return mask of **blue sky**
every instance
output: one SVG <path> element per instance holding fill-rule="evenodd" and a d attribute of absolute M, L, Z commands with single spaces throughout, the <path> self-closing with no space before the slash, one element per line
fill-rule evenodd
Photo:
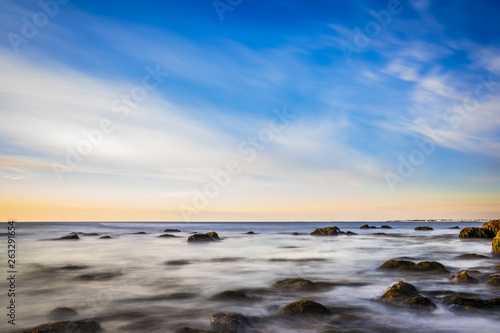
<path fill-rule="evenodd" d="M 495 1 L 349 1 L 170 1 L 2 1 L 0 16 L 0 118 L 0 177 L 3 219 L 34 220 L 199 220 L 372 220 L 430 218 L 495 218 L 500 214 L 500 84 L 500 37 L 498 23 L 500 5 Z M 219 185 L 211 175 L 224 173 L 230 160 L 241 168 Z M 77 164 L 68 164 L 68 156 L 80 148 L 90 153 L 72 157 Z M 105 134 L 99 126 L 104 119 L 114 128 Z M 276 120 L 276 114 L 288 114 L 286 121 Z M 95 133 L 94 144 L 84 133 Z"/>

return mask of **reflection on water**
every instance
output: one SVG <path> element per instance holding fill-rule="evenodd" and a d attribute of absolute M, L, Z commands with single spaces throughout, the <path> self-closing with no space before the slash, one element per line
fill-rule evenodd
<path fill-rule="evenodd" d="M 36 326 L 49 321 L 48 313 L 58 307 L 70 307 L 78 312 L 77 318 L 91 318 L 99 321 L 106 332 L 174 332 L 177 328 L 185 326 L 210 330 L 210 316 L 218 312 L 234 312 L 260 317 L 258 332 L 320 332 L 325 326 L 340 331 L 356 330 L 363 332 L 474 332 L 480 327 L 483 332 L 495 332 L 500 324 L 499 311 L 489 312 L 452 311 L 439 298 L 454 292 L 469 293 L 484 299 L 500 297 L 500 291 L 483 284 L 457 285 L 450 282 L 450 275 L 464 269 L 476 270 L 481 277 L 498 271 L 499 260 L 490 258 L 456 259 L 459 254 L 472 253 L 490 256 L 491 242 L 486 240 L 463 241 L 457 238 L 459 230 L 447 229 L 457 223 L 425 224 L 434 227 L 434 231 L 413 231 L 414 227 L 423 224 L 391 223 L 392 229 L 358 229 L 363 223 L 336 223 L 342 230 L 358 233 L 352 236 L 320 237 L 308 235 L 317 227 L 333 224 L 299 223 L 165 224 L 18 224 L 18 323 L 17 328 Z M 436 311 L 424 314 L 412 310 L 389 307 L 373 300 L 383 294 L 389 285 L 400 279 L 410 282 L 439 306 Z M 332 309 L 333 314 L 325 319 L 302 322 L 286 320 L 275 315 L 284 305 L 302 299 L 314 300 Z M 435 260 L 445 265 L 451 274 L 392 272 L 376 270 L 384 261 L 396 258 L 417 261 Z M 330 282 L 332 287 L 320 290 L 278 291 L 271 287 L 279 279 L 299 277 L 317 282 Z M 217 231 L 223 241 L 201 244 L 188 244 L 185 239 L 193 232 Z M 217 299 L 212 296 L 226 290 L 242 290 L 248 297 L 244 299 Z M 82 235 L 80 240 L 53 240 L 71 232 L 99 233 L 99 237 Z M 175 238 L 160 236 L 165 228 L 181 229 Z M 1 330 L 10 329 L 3 320 Z M 103 235 L 109 235 L 113 239 L 99 239 Z M 6 284 L 1 282 L 1 289 L 6 291 Z M 257 234 L 245 234 L 251 230 Z"/>

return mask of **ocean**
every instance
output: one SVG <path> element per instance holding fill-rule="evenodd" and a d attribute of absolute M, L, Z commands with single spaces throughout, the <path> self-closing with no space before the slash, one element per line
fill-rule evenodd
<path fill-rule="evenodd" d="M 500 259 L 491 257 L 491 239 L 458 239 L 459 230 L 450 227 L 480 227 L 482 223 L 468 222 L 352 222 L 211 223 L 16 223 L 16 326 L 9 324 L 6 294 L 10 283 L 3 277 L 0 287 L 3 313 L 0 332 L 9 332 L 37 326 L 54 320 L 51 311 L 59 307 L 68 307 L 76 311 L 71 320 L 88 319 L 98 321 L 105 332 L 175 332 L 182 327 L 204 330 L 211 330 L 210 317 L 216 313 L 238 313 L 256 319 L 247 332 L 498 332 L 500 325 L 500 310 L 468 310 L 446 302 L 445 297 L 452 294 L 469 295 L 482 299 L 500 298 L 500 290 L 484 283 L 484 278 L 499 271 Z M 437 306 L 433 311 L 423 311 L 381 303 L 377 300 L 391 284 L 403 280 L 415 286 L 420 294 L 431 299 Z M 292 320 L 278 315 L 285 304 L 305 299 L 320 303 L 332 311 L 327 317 Z M 376 269 L 386 261 L 396 258 L 414 261 L 436 261 L 444 265 L 449 273 L 384 271 Z M 318 290 L 279 290 L 273 287 L 274 282 L 288 278 L 299 278 L 328 283 L 329 287 Z M 186 241 L 192 232 L 204 233 L 211 231 L 218 232 L 221 241 L 193 244 Z M 324 226 L 338 226 L 343 232 L 351 231 L 357 235 L 311 236 L 311 231 Z M 482 282 L 472 284 L 456 284 L 449 278 L 462 270 L 468 270 Z M 7 276 L 7 223 L 1 223 L 2 259 L 0 268 Z M 214 299 L 214 295 L 228 290 L 238 290 L 248 296 L 240 299 Z M 99 235 L 79 235 L 80 240 L 55 240 L 72 232 L 95 233 Z M 485 256 L 472 259 L 458 259 L 459 255 L 473 253 Z M 166 228 L 181 230 L 169 233 L 177 237 L 159 237 Z M 430 226 L 434 231 L 414 231 L 416 226 Z M 376 225 L 378 229 L 359 229 L 362 224 Z M 393 229 L 380 229 L 385 224 Z"/>

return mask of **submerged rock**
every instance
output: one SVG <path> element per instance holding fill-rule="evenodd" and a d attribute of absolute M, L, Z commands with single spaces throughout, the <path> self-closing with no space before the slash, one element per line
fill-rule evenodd
<path fill-rule="evenodd" d="M 162 232 L 167 232 L 165 233 L 172 232 L 181 232 L 181 230 L 177 229 L 170 229 L 168 228 L 166 229 Z"/>
<path fill-rule="evenodd" d="M 433 309 L 437 306 L 428 298 L 421 296 L 418 292 L 416 288 L 412 285 L 406 282 L 400 280 L 399 282 L 396 282 L 390 285 L 383 295 L 379 299 L 379 301 L 393 305 L 413 308 L 426 309 Z"/>
<path fill-rule="evenodd" d="M 449 272 L 446 267 L 438 262 L 432 261 L 428 261 L 420 262 L 417 264 L 411 261 L 405 260 L 389 260 L 380 266 L 379 269 L 386 270 L 390 270 L 406 272 L 412 272 L 417 271 L 424 272 L 428 272 L 432 271 L 440 273 L 447 273 Z"/>
<path fill-rule="evenodd" d="M 489 259 L 489 257 L 488 256 L 480 255 L 473 253 L 469 253 L 467 254 L 463 254 L 456 257 L 458 259 Z"/>
<path fill-rule="evenodd" d="M 485 228 L 471 227 L 466 227 L 460 231 L 459 236 L 461 238 L 491 238 L 495 237 L 495 232 L 490 229 Z"/>
<path fill-rule="evenodd" d="M 65 236 L 59 238 L 59 240 L 78 240 L 80 239 L 78 235 L 76 234 L 69 234 Z"/>
<path fill-rule="evenodd" d="M 381 228 L 384 229 L 392 229 L 392 227 L 388 225 L 382 225 Z"/>
<path fill-rule="evenodd" d="M 453 227 L 447 228 L 450 229 L 460 229 L 460 227 L 458 226 Z"/>
<path fill-rule="evenodd" d="M 246 234 L 252 235 L 256 234 L 252 231 L 247 232 Z"/>
<path fill-rule="evenodd" d="M 500 255 L 500 233 L 499 231 L 494 239 L 493 238 L 492 245 L 492 254 L 496 255 L 496 256 Z"/>
<path fill-rule="evenodd" d="M 220 331 L 228 332 L 242 332 L 250 326 L 250 322 L 248 318 L 241 314 L 237 313 L 232 313 L 228 314 L 222 313 L 217 313 L 212 315 L 210 319 L 212 329 Z"/>
<path fill-rule="evenodd" d="M 98 322 L 90 320 L 80 320 L 78 321 L 72 321 L 52 322 L 40 325 L 36 327 L 24 330 L 17 331 L 17 333 L 55 333 L 78 332 L 83 332 L 88 333 L 101 332 L 102 330 L 101 326 Z"/>
<path fill-rule="evenodd" d="M 376 226 L 370 226 L 367 224 L 364 225 L 359 228 L 362 229 L 376 229 Z"/>
<path fill-rule="evenodd" d="M 444 299 L 444 303 L 452 309 L 463 309 L 467 310 L 484 309 L 491 309 L 496 308 L 500 306 L 500 299 L 496 298 L 497 299 L 484 300 L 473 297 L 449 296 Z"/>
<path fill-rule="evenodd" d="M 322 228 L 318 228 L 314 230 L 311 234 L 311 235 L 326 236 L 337 236 L 340 230 L 338 227 L 334 226 L 333 227 L 329 226 L 329 227 Z"/>
<path fill-rule="evenodd" d="M 287 316 L 305 315 L 308 316 L 322 316 L 331 314 L 330 310 L 321 304 L 313 301 L 307 300 L 303 300 L 294 302 L 287 305 L 281 310 L 281 314 Z"/>
<path fill-rule="evenodd" d="M 103 237 L 99 237 L 99 239 L 112 239 L 112 237 L 110 236 L 101 236 Z"/>
<path fill-rule="evenodd" d="M 420 231 L 433 230 L 433 228 L 426 226 L 420 226 L 415 228 L 416 231 Z"/>
<path fill-rule="evenodd" d="M 57 307 L 48 314 L 49 319 L 54 320 L 66 320 L 74 317 L 78 315 L 78 313 L 74 310 L 68 307 Z"/>
<path fill-rule="evenodd" d="M 190 242 L 199 242 L 216 241 L 221 240 L 216 232 L 208 232 L 210 233 L 203 234 L 199 234 L 197 233 L 190 236 L 189 237 L 187 241 Z"/>
<path fill-rule="evenodd" d="M 173 238 L 177 237 L 175 235 L 167 234 L 163 234 L 157 237 L 166 238 Z"/>
<path fill-rule="evenodd" d="M 489 285 L 497 287 L 500 286 L 500 274 L 493 274 L 490 278 L 486 283 Z"/>
<path fill-rule="evenodd" d="M 135 234 L 142 235 L 143 234 L 147 234 L 147 232 L 139 231 L 141 232 L 132 233 Z"/>
<path fill-rule="evenodd" d="M 76 277 L 78 279 L 84 281 L 104 281 L 112 279 L 120 276 L 123 274 L 120 272 L 103 272 L 101 273 L 92 273 L 80 275 Z"/>
<path fill-rule="evenodd" d="M 236 300 L 240 301 L 244 300 L 248 300 L 250 299 L 244 292 L 240 291 L 231 290 L 227 290 L 213 296 L 212 299 L 221 300 Z"/>
<path fill-rule="evenodd" d="M 452 276 L 451 280 L 454 282 L 461 283 L 478 283 L 479 281 L 471 276 L 469 274 L 466 270 L 464 270 Z"/>

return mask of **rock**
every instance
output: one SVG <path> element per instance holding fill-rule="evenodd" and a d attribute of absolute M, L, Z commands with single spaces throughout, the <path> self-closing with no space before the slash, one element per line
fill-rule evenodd
<path fill-rule="evenodd" d="M 77 279 L 85 281 L 105 281 L 118 277 L 122 275 L 122 273 L 118 272 L 104 272 L 102 273 L 92 273 L 80 275 L 76 277 Z"/>
<path fill-rule="evenodd" d="M 300 278 L 288 278 L 290 279 L 286 279 L 275 282 L 273 285 L 274 288 L 283 289 L 308 289 L 312 288 L 314 284 L 312 281 Z"/>
<path fill-rule="evenodd" d="M 420 262 L 417 264 L 411 261 L 405 260 L 389 260 L 380 266 L 379 269 L 388 270 L 392 270 L 404 272 L 414 271 L 427 272 L 433 271 L 440 273 L 446 273 L 450 272 L 445 268 L 445 266 L 437 262 L 433 261 L 428 261 Z"/>
<path fill-rule="evenodd" d="M 466 227 L 460 231 L 459 236 L 461 238 L 492 238 L 496 235 L 492 230 L 484 228 L 472 227 Z"/>
<path fill-rule="evenodd" d="M 164 263 L 167 265 L 175 266 L 179 266 L 191 264 L 191 261 L 187 260 L 171 260 Z"/>
<path fill-rule="evenodd" d="M 346 235 L 358 235 L 356 233 L 349 231 L 348 232 L 347 230 Z"/>
<path fill-rule="evenodd" d="M 49 319 L 52 320 L 67 320 L 72 318 L 78 315 L 78 313 L 74 310 L 68 307 L 57 307 L 48 314 Z"/>
<path fill-rule="evenodd" d="M 327 315 L 331 314 L 331 311 L 321 304 L 313 301 L 307 300 L 302 300 L 300 301 L 294 302 L 287 305 L 281 310 L 281 314 L 287 316 L 305 315 L 308 316 L 320 316 Z"/>
<path fill-rule="evenodd" d="M 498 274 L 494 274 L 494 275 L 490 277 L 490 278 L 486 283 L 489 285 L 498 287 L 499 285 L 500 287 L 500 275 Z"/>
<path fill-rule="evenodd" d="M 460 229 L 460 227 L 458 226 L 453 227 L 447 228 L 450 229 Z"/>
<path fill-rule="evenodd" d="M 228 332 L 226 331 L 233 332 L 243 332 L 250 324 L 248 318 L 241 314 L 237 313 L 232 313 L 228 314 L 222 313 L 217 313 L 213 315 L 210 318 L 212 329 L 219 331 Z"/>
<path fill-rule="evenodd" d="M 78 240 L 80 239 L 78 235 L 76 234 L 69 234 L 65 236 L 59 238 L 59 240 Z"/>
<path fill-rule="evenodd" d="M 55 333 L 78 332 L 83 332 L 88 333 L 101 332 L 102 328 L 98 322 L 90 320 L 81 320 L 77 321 L 70 321 L 52 322 L 40 325 L 36 327 L 24 330 L 17 331 L 17 333 Z"/>
<path fill-rule="evenodd" d="M 197 233 L 190 236 L 189 237 L 187 241 L 190 242 L 199 242 L 216 241 L 220 240 L 217 233 L 213 232 L 208 232 L 210 233 L 203 234 L 199 234 Z"/>
<path fill-rule="evenodd" d="M 337 236 L 340 230 L 339 228 L 335 226 L 333 227 L 329 226 L 329 227 L 322 228 L 318 228 L 314 230 L 311 234 L 311 235 L 324 236 Z"/>
<path fill-rule="evenodd" d="M 415 296 L 408 299 L 402 302 L 402 305 L 405 306 L 412 308 L 437 308 L 437 307 L 429 298 L 425 297 L 418 295 L 420 296 Z"/>
<path fill-rule="evenodd" d="M 297 235 L 301 235 L 299 233 L 295 232 L 291 234 L 296 236 Z"/>
<path fill-rule="evenodd" d="M 463 254 L 456 257 L 458 259 L 489 259 L 489 257 L 488 256 L 480 255 L 473 253 L 469 253 L 467 254 Z"/>
<path fill-rule="evenodd" d="M 392 305 L 399 306 L 420 309 L 435 309 L 436 305 L 428 298 L 421 296 L 413 285 L 400 280 L 399 282 L 396 282 L 389 286 L 385 293 L 378 300 Z"/>
<path fill-rule="evenodd" d="M 362 229 L 376 229 L 376 226 L 370 226 L 367 224 L 364 225 L 359 228 Z"/>
<path fill-rule="evenodd" d="M 453 282 L 462 283 L 478 283 L 479 281 L 471 276 L 470 276 L 466 270 L 464 270 L 454 275 L 451 279 Z"/>
<path fill-rule="evenodd" d="M 70 271 L 77 270 L 82 270 L 87 269 L 91 266 L 77 265 L 68 265 L 60 268 L 62 270 L 72 270 Z"/>
<path fill-rule="evenodd" d="M 492 254 L 494 254 L 496 256 L 500 255 L 500 233 L 499 231 L 494 239 L 493 238 L 492 245 Z"/>
<path fill-rule="evenodd" d="M 181 230 L 175 229 L 167 229 L 169 228 L 166 229 L 162 232 L 167 232 L 165 233 L 172 232 L 181 232 Z"/>
<path fill-rule="evenodd" d="M 415 230 L 418 231 L 422 231 L 433 230 L 433 228 L 426 226 L 418 226 L 420 227 L 416 227 Z"/>
<path fill-rule="evenodd" d="M 167 234 L 163 234 L 157 237 L 166 238 L 173 238 L 177 237 L 175 235 Z"/>
<path fill-rule="evenodd" d="M 187 327 L 184 327 L 177 330 L 176 329 L 176 333 L 219 333 L 215 331 L 210 331 L 195 329 Z"/>
<path fill-rule="evenodd" d="M 251 235 L 256 234 L 252 231 L 250 231 L 245 234 L 250 234 Z"/>
<path fill-rule="evenodd" d="M 500 220 L 490 220 L 490 221 L 482 225 L 482 228 L 491 230 L 492 231 L 496 234 L 499 232 L 500 232 Z"/>
<path fill-rule="evenodd" d="M 99 237 L 99 239 L 112 239 L 112 237 L 110 236 L 101 236 L 103 237 Z"/>
<path fill-rule="evenodd" d="M 231 290 L 227 290 L 213 296 L 212 299 L 221 300 L 236 300 L 240 301 L 244 300 L 248 300 L 250 299 L 244 292 L 240 291 Z"/>
<path fill-rule="evenodd" d="M 392 227 L 388 225 L 382 225 L 381 228 L 384 229 L 392 229 Z"/>
<path fill-rule="evenodd" d="M 444 303 L 453 309 L 463 309 L 467 310 L 480 309 L 487 309 L 500 306 L 498 299 L 485 300 L 479 299 L 472 297 L 451 296 L 444 298 Z"/>

